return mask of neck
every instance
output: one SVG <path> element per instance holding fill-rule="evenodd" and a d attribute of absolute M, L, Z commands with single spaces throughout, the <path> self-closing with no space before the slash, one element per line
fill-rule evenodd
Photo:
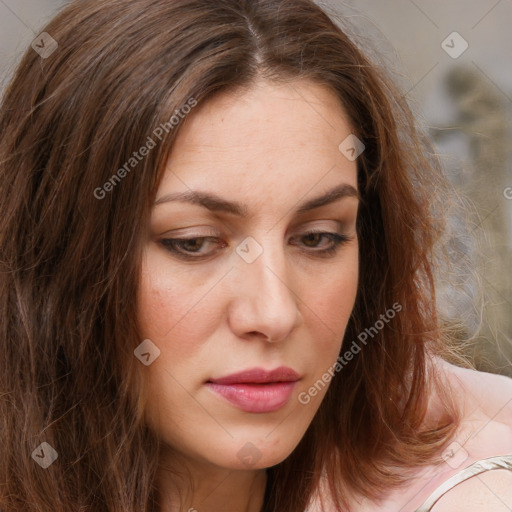
<path fill-rule="evenodd" d="M 170 461 L 170 456 L 161 461 L 157 475 L 156 483 L 158 492 L 161 512 L 217 512 L 221 510 L 225 512 L 261 512 L 263 505 L 267 477 L 265 469 L 247 470 L 240 470 L 223 468 L 204 462 L 193 460 L 181 461 L 178 465 L 178 460 L 175 453 L 174 460 Z"/>

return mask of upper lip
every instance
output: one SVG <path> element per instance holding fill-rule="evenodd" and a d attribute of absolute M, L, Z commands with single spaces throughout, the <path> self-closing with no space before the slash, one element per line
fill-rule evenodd
<path fill-rule="evenodd" d="M 266 370 L 262 368 L 253 368 L 245 370 L 219 378 L 211 379 L 208 382 L 227 385 L 231 384 L 252 383 L 290 382 L 300 380 L 300 375 L 290 367 L 281 366 L 273 370 Z"/>

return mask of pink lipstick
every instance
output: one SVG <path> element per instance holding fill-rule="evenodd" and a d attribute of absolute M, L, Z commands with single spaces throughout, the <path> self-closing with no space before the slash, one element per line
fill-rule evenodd
<path fill-rule="evenodd" d="M 296 383 L 300 378 L 299 374 L 290 368 L 282 366 L 271 371 L 260 368 L 254 368 L 219 378 L 211 379 L 207 382 L 208 387 L 237 407 L 246 412 L 257 413 L 266 413 L 276 411 L 285 405 L 289 400 Z"/>

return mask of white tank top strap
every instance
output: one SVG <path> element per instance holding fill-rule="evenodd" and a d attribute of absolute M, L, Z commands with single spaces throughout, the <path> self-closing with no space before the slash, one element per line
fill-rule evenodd
<path fill-rule="evenodd" d="M 475 462 L 448 479 L 435 490 L 420 507 L 415 510 L 415 512 L 430 512 L 432 508 L 443 495 L 451 489 L 462 482 L 472 477 L 487 471 L 499 469 L 503 469 L 512 470 L 512 454 L 510 455 L 497 456 L 480 460 Z"/>

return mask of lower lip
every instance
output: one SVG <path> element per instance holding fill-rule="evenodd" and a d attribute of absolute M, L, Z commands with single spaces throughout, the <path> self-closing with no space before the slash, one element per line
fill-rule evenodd
<path fill-rule="evenodd" d="M 255 413 L 266 413 L 276 411 L 285 405 L 289 400 L 296 382 L 282 382 L 267 384 L 233 384 L 225 385 L 209 382 L 207 384 L 211 389 L 242 410 L 246 412 Z"/>

